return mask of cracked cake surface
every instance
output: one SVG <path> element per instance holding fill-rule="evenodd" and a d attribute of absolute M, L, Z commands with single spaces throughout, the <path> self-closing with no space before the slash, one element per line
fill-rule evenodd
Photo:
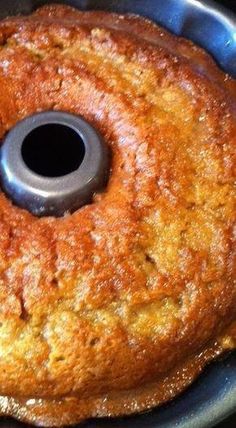
<path fill-rule="evenodd" d="M 47 426 L 72 424 L 95 416 L 117 416 L 146 410 L 172 398 L 189 385 L 207 363 L 227 349 L 234 349 L 236 344 L 235 223 L 236 82 L 219 70 L 208 54 L 190 42 L 172 35 L 146 19 L 130 15 L 124 16 L 103 12 L 81 12 L 66 6 L 53 5 L 41 8 L 29 16 L 12 17 L 0 22 L 0 138 L 20 120 L 36 112 L 55 109 L 81 115 L 100 131 L 112 154 L 110 177 L 105 191 L 94 196 L 93 202 L 72 214 L 59 218 L 48 217 L 38 218 L 12 204 L 4 192 L 0 194 L 0 412 L 31 423 Z"/>

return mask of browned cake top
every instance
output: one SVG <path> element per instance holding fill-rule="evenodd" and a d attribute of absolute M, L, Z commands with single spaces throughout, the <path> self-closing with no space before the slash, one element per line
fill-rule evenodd
<path fill-rule="evenodd" d="M 29 17 L 10 18 L 0 23 L 0 128 L 1 138 L 19 120 L 35 112 L 54 109 L 80 114 L 101 132 L 112 153 L 110 178 L 105 192 L 95 196 L 92 204 L 62 218 L 37 218 L 13 205 L 4 194 L 0 193 L 0 395 L 13 397 L 0 399 L 2 413 L 49 425 L 71 423 L 90 416 L 123 414 L 145 409 L 170 398 L 187 385 L 210 357 L 235 346 L 234 326 L 228 327 L 236 319 L 235 252 L 235 153 L 236 131 L 235 111 L 236 83 L 219 71 L 207 54 L 189 42 L 175 37 L 142 18 L 97 12 L 79 12 L 68 7 L 50 6 L 41 9 Z"/>

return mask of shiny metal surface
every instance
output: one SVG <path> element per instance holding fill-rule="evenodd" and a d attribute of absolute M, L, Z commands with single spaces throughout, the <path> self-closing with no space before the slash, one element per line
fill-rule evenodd
<path fill-rule="evenodd" d="M 99 190 L 104 186 L 108 172 L 108 154 L 107 149 L 100 136 L 94 128 L 86 121 L 80 117 L 68 113 L 51 111 L 36 114 L 21 121 L 8 133 L 1 148 L 0 165 L 0 178 L 1 186 L 13 202 L 38 216 L 52 215 L 57 216 L 61 216 L 68 212 L 72 212 L 85 204 L 90 202 L 94 193 Z M 65 175 L 59 176 L 44 176 L 37 173 L 28 167 L 24 161 L 22 154 L 22 149 L 25 139 L 32 132 L 47 124 L 66 127 L 74 131 L 78 136 L 78 146 L 80 142 L 84 145 L 84 156 L 82 161 L 76 170 Z M 57 151 L 50 162 L 60 162 Z M 55 149 L 57 145 L 59 151 L 59 136 L 56 142 Z M 41 141 L 42 152 L 45 142 Z M 49 135 L 49 138 L 54 138 L 54 135 Z M 42 155 L 42 162 L 45 160 Z"/>

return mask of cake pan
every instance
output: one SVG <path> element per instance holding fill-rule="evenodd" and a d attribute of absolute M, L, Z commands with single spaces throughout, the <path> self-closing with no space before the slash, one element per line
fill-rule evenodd
<path fill-rule="evenodd" d="M 70 0 L 66 1 L 60 0 L 0 0 L 0 18 L 21 13 L 29 13 L 41 5 L 55 2 L 67 4 L 83 10 L 95 9 L 111 11 L 122 13 L 136 13 L 147 17 L 160 24 L 176 34 L 186 37 L 203 47 L 214 56 L 220 67 L 236 78 L 236 16 L 220 4 L 210 0 L 85 0 Z M 175 400 L 148 413 L 124 418 L 93 420 L 83 424 L 84 428 L 191 428 L 211 428 L 236 411 L 236 353 L 234 352 L 220 360 L 211 364 L 191 387 Z M 1 421 L 0 427 L 19 427 L 24 425 L 8 419 Z"/>

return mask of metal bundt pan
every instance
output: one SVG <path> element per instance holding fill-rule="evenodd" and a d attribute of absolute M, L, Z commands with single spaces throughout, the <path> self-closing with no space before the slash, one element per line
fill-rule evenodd
<path fill-rule="evenodd" d="M 236 1 L 221 1 L 217 3 L 209 0 L 84 0 L 54 0 L 54 3 L 66 3 L 84 10 L 93 9 L 100 9 L 124 13 L 128 12 L 141 14 L 159 23 L 173 32 L 191 39 L 208 50 L 215 58 L 222 68 L 236 78 L 236 16 L 218 3 L 226 3 L 236 9 Z M 209 366 L 195 383 L 186 392 L 169 404 L 145 414 L 119 419 L 90 421 L 82 426 L 86 428 L 209 428 L 214 426 L 231 415 L 236 411 L 236 353 L 232 354 Z M 42 4 L 52 3 L 52 0 L 0 0 L 0 19 L 11 14 L 28 13 Z M 7 419 L 1 421 L 0 428 L 10 427 L 15 428 L 22 426 L 22 424 Z M 229 419 L 220 427 L 231 428 L 236 427 L 236 416 Z"/>

